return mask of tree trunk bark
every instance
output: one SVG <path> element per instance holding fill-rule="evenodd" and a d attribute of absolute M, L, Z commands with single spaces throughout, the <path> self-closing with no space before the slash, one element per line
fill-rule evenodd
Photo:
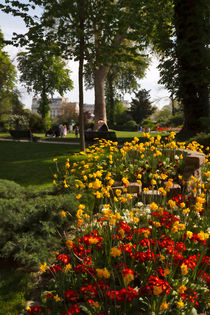
<path fill-rule="evenodd" d="M 106 108 L 104 93 L 104 85 L 107 75 L 109 71 L 109 67 L 107 66 L 101 65 L 94 73 L 94 79 L 95 99 L 95 113 L 94 111 L 95 117 L 95 124 L 94 128 L 96 129 L 97 128 L 97 124 L 99 120 L 103 120 L 106 124 L 107 123 Z"/>
<path fill-rule="evenodd" d="M 115 106 L 114 93 L 113 82 L 114 78 L 112 73 L 110 71 L 107 76 L 106 85 L 106 90 L 107 94 L 106 97 L 107 103 L 106 101 L 108 121 L 110 125 L 110 126 L 113 130 L 114 124 L 114 114 Z"/>
<path fill-rule="evenodd" d="M 179 95 L 184 107 L 184 125 L 180 136 L 190 137 L 201 131 L 205 131 L 205 127 L 203 126 L 200 118 L 204 117 L 208 117 L 209 113 L 208 84 L 208 78 L 209 74 L 208 69 L 208 53 L 206 28 L 207 24 L 205 17 L 206 5 L 205 1 L 189 0 L 176 0 L 174 9 L 175 13 L 174 18 L 177 38 L 176 43 L 176 50 L 178 65 L 179 91 Z"/>
<path fill-rule="evenodd" d="M 85 143 L 84 124 L 84 117 L 83 110 L 84 104 L 83 81 L 83 77 L 84 57 L 84 7 L 83 0 L 79 0 L 80 12 L 80 30 L 81 32 L 79 44 L 79 70 L 78 74 L 79 80 L 79 115 L 80 143 L 80 147 L 81 151 L 85 151 Z"/>

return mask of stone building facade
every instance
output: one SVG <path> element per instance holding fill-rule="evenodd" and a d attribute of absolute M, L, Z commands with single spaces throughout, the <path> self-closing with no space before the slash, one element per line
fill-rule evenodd
<path fill-rule="evenodd" d="M 77 115 L 79 112 L 79 103 L 77 102 L 69 102 L 67 98 L 61 97 L 63 98 L 59 97 L 57 98 L 52 98 L 51 97 L 49 107 L 50 105 L 50 111 L 49 113 L 51 118 L 55 119 L 59 117 L 64 115 L 66 109 L 70 107 L 72 107 L 72 111 L 73 109 Z M 34 97 L 32 100 L 32 113 L 38 114 L 39 100 L 39 98 Z"/>

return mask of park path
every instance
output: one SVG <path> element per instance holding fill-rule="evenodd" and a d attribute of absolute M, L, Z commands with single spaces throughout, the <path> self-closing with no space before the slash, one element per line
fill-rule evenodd
<path fill-rule="evenodd" d="M 40 140 L 36 143 L 46 143 L 50 144 L 48 143 L 53 144 L 66 144 L 70 145 L 77 144 L 79 145 L 79 140 L 78 142 L 74 142 L 60 141 L 56 141 L 44 140 Z M 20 140 L 16 140 L 7 138 L 0 138 L 0 142 L 22 142 L 27 143 L 25 142 L 30 142 L 32 141 L 24 139 Z"/>

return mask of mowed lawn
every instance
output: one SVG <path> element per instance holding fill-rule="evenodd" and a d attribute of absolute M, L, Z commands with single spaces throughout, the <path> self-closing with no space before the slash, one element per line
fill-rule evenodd
<path fill-rule="evenodd" d="M 55 163 L 52 159 L 57 158 L 62 167 L 63 163 L 67 157 L 71 157 L 75 152 L 79 152 L 79 144 L 57 144 L 22 142 L 4 142 L 0 141 L 0 178 L 15 181 L 15 182 L 24 186 L 32 185 L 40 188 L 52 184 L 53 177 L 52 175 L 56 172 Z"/>

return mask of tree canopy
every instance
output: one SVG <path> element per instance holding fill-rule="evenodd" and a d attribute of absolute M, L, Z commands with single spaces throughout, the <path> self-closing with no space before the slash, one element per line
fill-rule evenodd
<path fill-rule="evenodd" d="M 154 28 L 158 26 L 159 21 L 163 19 L 167 14 L 170 1 L 159 0 L 157 6 L 156 1 L 137 0 L 120 0 L 116 1 L 108 0 L 91 0 L 93 1 L 74 0 L 70 1 L 66 0 L 61 1 L 55 0 L 33 0 L 27 5 L 22 1 L 13 1 L 9 0 L 6 2 L 11 4 L 1 6 L 3 10 L 23 17 L 27 25 L 31 26 L 28 36 L 29 39 L 35 35 L 32 34 L 39 32 L 40 26 L 27 14 L 28 6 L 39 5 L 43 7 L 43 13 L 40 20 L 41 26 L 49 28 L 48 38 L 57 43 L 62 49 L 66 56 L 73 56 L 75 60 L 79 60 L 80 56 L 81 38 L 83 37 L 84 60 L 89 63 L 93 73 L 95 94 L 95 120 L 102 119 L 106 121 L 106 107 L 104 97 L 104 84 L 111 67 L 120 61 L 125 63 L 132 62 L 147 45 L 155 38 L 154 34 Z M 81 29 L 81 4 L 85 9 L 83 19 L 83 26 Z M 127 41 L 131 41 L 132 45 L 127 45 Z M 22 38 L 22 43 L 26 40 Z"/>
<path fill-rule="evenodd" d="M 152 106 L 150 99 L 149 91 L 145 90 L 146 89 L 142 89 L 135 93 L 135 97 L 137 98 L 132 99 L 130 111 L 130 113 L 136 123 L 140 125 L 144 119 L 148 118 L 151 115 L 155 112 L 156 108 L 157 107 Z"/>
<path fill-rule="evenodd" d="M 49 110 L 49 104 L 48 97 L 53 95 L 56 90 L 61 96 L 64 92 L 73 88 L 73 83 L 69 76 L 71 71 L 65 68 L 66 64 L 62 59 L 62 58 L 53 54 L 52 47 L 46 41 L 42 40 L 41 42 L 37 43 L 28 47 L 27 51 L 18 54 L 18 68 L 21 74 L 20 77 L 20 81 L 26 86 L 28 91 L 40 95 L 40 105 L 38 111 L 44 119 Z"/>
<path fill-rule="evenodd" d="M 4 127 L 10 114 L 22 114 L 23 110 L 23 105 L 20 100 L 20 94 L 15 86 L 17 78 L 17 73 L 15 67 L 10 59 L 9 55 L 4 51 L 5 46 L 3 34 L 0 29 L 0 125 Z"/>
<path fill-rule="evenodd" d="M 2 103 L 6 97 L 7 97 L 8 93 L 12 91 L 15 85 L 17 73 L 16 72 L 15 67 L 12 63 L 8 55 L 4 50 L 5 47 L 3 35 L 0 29 L 0 103 Z"/>

